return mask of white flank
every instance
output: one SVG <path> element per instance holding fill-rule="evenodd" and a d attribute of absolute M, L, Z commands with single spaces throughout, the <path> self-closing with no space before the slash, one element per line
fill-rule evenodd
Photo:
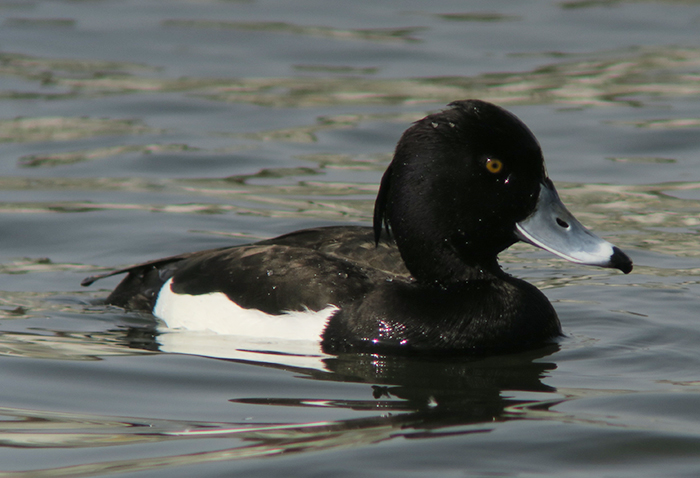
<path fill-rule="evenodd" d="M 330 317 L 339 308 L 331 305 L 319 311 L 291 311 L 278 315 L 271 315 L 256 309 L 244 309 L 233 302 L 223 293 L 213 293 L 198 295 L 176 294 L 171 290 L 172 278 L 163 285 L 152 313 L 165 324 L 158 327 L 159 333 L 157 338 L 161 351 L 168 352 L 278 364 L 302 368 L 325 370 L 324 361 L 328 356 L 321 351 L 321 335 Z"/>
<path fill-rule="evenodd" d="M 153 310 L 154 315 L 164 321 L 168 328 L 226 335 L 253 337 L 263 339 L 299 340 L 320 342 L 320 337 L 331 315 L 339 309 L 331 304 L 320 311 L 291 311 L 278 315 L 271 315 L 256 309 L 245 309 L 232 302 L 225 294 L 220 292 L 198 295 L 176 294 L 171 289 L 172 277 L 163 285 Z"/>

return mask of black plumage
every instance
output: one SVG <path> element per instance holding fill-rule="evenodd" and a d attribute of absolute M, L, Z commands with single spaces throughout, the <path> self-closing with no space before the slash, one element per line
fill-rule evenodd
<path fill-rule="evenodd" d="M 500 270 L 496 255 L 519 239 L 514 226 L 532 214 L 538 205 L 540 187 L 549 183 L 539 145 L 527 127 L 514 115 L 492 104 L 476 100 L 453 102 L 450 108 L 414 123 L 403 135 L 396 148 L 394 159 L 384 174 L 376 201 L 373 227 L 339 226 L 303 230 L 253 244 L 174 256 L 86 279 L 84 286 L 110 274 L 129 273 L 106 301 L 123 308 L 152 311 L 162 285 L 171 277 L 173 293 L 197 295 L 220 291 L 243 308 L 254 308 L 270 314 L 309 309 L 316 311 L 331 305 L 338 307 L 322 335 L 323 350 L 328 353 L 355 351 L 450 353 L 497 353 L 527 349 L 550 341 L 561 334 L 560 322 L 551 304 L 537 288 Z M 620 250 L 612 267 L 631 270 L 631 262 Z"/>

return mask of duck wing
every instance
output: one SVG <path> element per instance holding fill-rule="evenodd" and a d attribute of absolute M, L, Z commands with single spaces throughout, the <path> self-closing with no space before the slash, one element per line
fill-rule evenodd
<path fill-rule="evenodd" d="M 164 284 L 172 278 L 171 290 L 176 294 L 199 295 L 221 291 L 243 308 L 255 308 L 274 315 L 291 310 L 319 310 L 331 304 L 340 306 L 365 294 L 379 281 L 396 279 L 406 281 L 412 280 L 394 244 L 384 240 L 375 245 L 371 227 L 338 226 L 302 230 L 253 244 L 221 248 L 172 256 L 123 268 L 86 278 L 80 284 L 87 287 L 98 280 L 124 273 L 128 274 L 106 300 L 108 304 L 133 310 L 152 311 Z"/>

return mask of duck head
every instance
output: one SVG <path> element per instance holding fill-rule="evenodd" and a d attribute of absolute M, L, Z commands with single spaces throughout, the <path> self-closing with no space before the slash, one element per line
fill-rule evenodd
<path fill-rule="evenodd" d="M 519 240 L 533 244 L 568 260 L 583 264 L 616 268 L 626 273 L 632 270 L 632 262 L 621 250 L 591 233 L 566 209 L 547 175 L 540 146 L 533 134 L 515 115 L 495 105 L 477 100 L 452 102 L 449 109 L 426 117 L 412 125 L 402 136 L 396 148 L 394 158 L 383 177 L 375 205 L 374 222 L 375 237 L 378 241 L 383 227 L 393 235 L 407 268 L 419 281 L 444 285 L 498 272 L 497 254 Z"/>

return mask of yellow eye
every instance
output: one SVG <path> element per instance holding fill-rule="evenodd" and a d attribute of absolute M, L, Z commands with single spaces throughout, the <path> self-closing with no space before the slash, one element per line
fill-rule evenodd
<path fill-rule="evenodd" d="M 501 172 L 503 168 L 503 162 L 497 159 L 493 159 L 489 158 L 486 162 L 486 169 L 491 173 L 495 174 Z"/>

